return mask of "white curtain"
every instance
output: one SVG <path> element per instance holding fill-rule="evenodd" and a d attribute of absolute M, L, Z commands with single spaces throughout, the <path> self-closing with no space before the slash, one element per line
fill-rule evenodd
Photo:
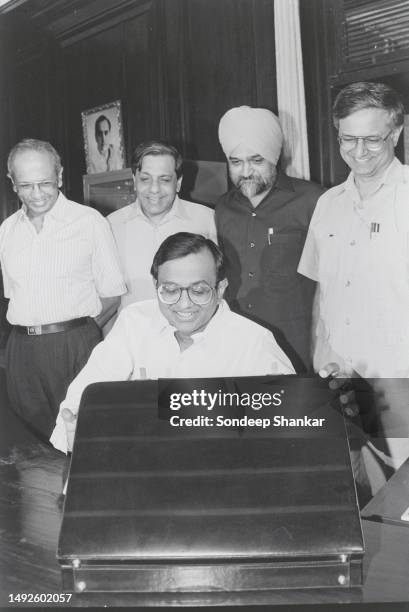
<path fill-rule="evenodd" d="M 274 0 L 277 85 L 278 113 L 284 136 L 284 145 L 282 155 L 282 161 L 283 169 L 291 176 L 306 179 L 310 178 L 306 117 L 304 85 L 298 0 Z"/>

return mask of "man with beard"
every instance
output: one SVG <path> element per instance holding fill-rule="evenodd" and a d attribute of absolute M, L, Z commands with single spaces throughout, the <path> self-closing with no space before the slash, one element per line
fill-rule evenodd
<path fill-rule="evenodd" d="M 278 118 L 269 110 L 242 106 L 228 110 L 221 119 L 219 126 L 219 140 L 227 159 L 232 189 L 221 197 L 216 207 L 216 221 L 219 243 L 225 255 L 227 278 L 229 282 L 226 297 L 232 309 L 258 322 L 271 330 L 299 373 L 311 368 L 310 341 L 312 303 L 315 283 L 297 273 L 297 268 L 305 240 L 310 220 L 318 198 L 323 192 L 322 188 L 310 182 L 288 177 L 276 168 L 284 140 Z"/>

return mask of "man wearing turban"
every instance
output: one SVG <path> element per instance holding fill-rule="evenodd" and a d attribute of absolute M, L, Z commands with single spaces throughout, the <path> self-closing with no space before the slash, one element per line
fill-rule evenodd
<path fill-rule="evenodd" d="M 297 268 L 305 240 L 310 220 L 318 198 L 323 192 L 322 188 L 310 182 L 289 177 L 277 169 L 284 136 L 278 119 L 270 110 L 242 106 L 228 110 L 219 121 L 219 140 L 227 159 L 232 189 L 221 197 L 216 206 L 216 221 L 219 237 L 219 242 L 227 261 L 227 276 L 229 283 L 227 298 L 234 310 L 262 324 L 271 330 L 299 373 L 311 368 L 310 331 L 314 282 L 297 273 Z"/>

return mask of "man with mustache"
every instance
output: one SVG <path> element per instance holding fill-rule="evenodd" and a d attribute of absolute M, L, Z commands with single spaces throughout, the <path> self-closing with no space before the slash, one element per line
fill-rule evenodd
<path fill-rule="evenodd" d="M 154 254 L 164 239 L 173 234 L 182 231 L 197 233 L 216 241 L 216 231 L 213 210 L 203 205 L 183 200 L 178 195 L 182 182 L 183 160 L 177 149 L 165 141 L 151 140 L 138 145 L 133 153 L 132 162 L 132 169 L 134 177 L 136 200 L 130 204 L 112 213 L 108 218 L 114 234 L 128 291 L 121 299 L 121 306 L 155 297 L 155 292 L 149 272 Z"/>
<path fill-rule="evenodd" d="M 216 207 L 216 222 L 219 243 L 225 255 L 227 276 L 229 283 L 226 295 L 232 309 L 254 320 L 270 329 L 298 372 L 308 370 L 311 366 L 310 345 L 311 318 L 314 283 L 296 272 L 305 240 L 310 220 L 318 198 L 324 191 L 319 186 L 307 181 L 288 177 L 277 168 L 283 141 L 283 137 L 278 118 L 270 111 L 266 109 L 243 106 L 228 110 L 219 122 L 219 140 L 227 159 L 232 189 L 221 197 Z"/>

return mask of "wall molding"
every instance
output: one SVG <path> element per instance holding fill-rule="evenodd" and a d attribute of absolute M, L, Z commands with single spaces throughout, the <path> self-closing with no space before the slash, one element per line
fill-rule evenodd
<path fill-rule="evenodd" d="M 41 33 L 48 34 L 62 47 L 70 45 L 108 29 L 118 24 L 143 14 L 151 9 L 153 0 L 116 0 L 114 4 L 111 0 L 93 0 L 85 2 L 81 0 L 30 0 L 14 0 L 7 11 L 8 5 L 1 12 L 12 14 L 12 9 L 16 9 L 14 15 L 26 22 L 31 22 L 33 28 L 37 28 Z M 24 53 L 24 48 L 20 48 L 20 53 Z"/>

